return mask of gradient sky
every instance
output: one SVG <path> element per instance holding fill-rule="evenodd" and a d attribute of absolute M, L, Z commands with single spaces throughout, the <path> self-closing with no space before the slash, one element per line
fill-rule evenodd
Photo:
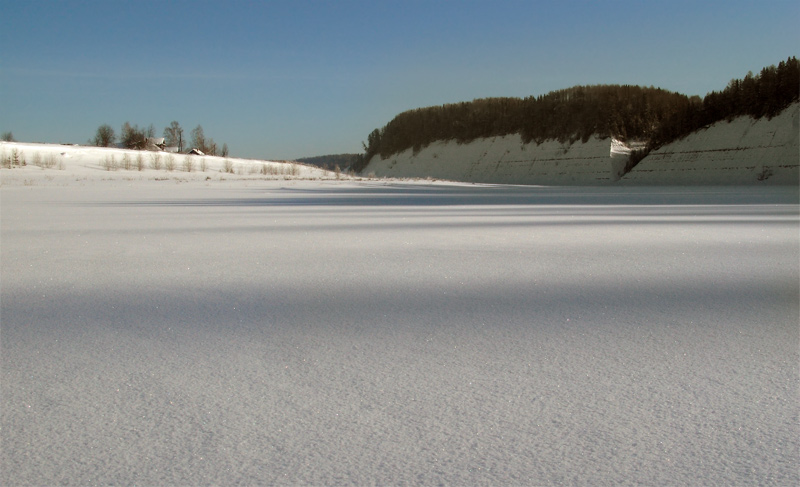
<path fill-rule="evenodd" d="M 790 0 L 736 1 L 502 1 L 236 1 L 58 1 L 0 0 L 0 132 L 12 131 L 18 141 L 85 143 L 104 122 L 118 131 L 125 121 L 142 126 L 155 125 L 158 135 L 174 119 L 188 132 L 198 124 L 220 145 L 227 143 L 233 157 L 280 159 L 359 151 L 372 129 L 382 127 L 398 113 L 412 108 L 498 96 L 524 97 L 581 84 L 630 84 L 654 86 L 695 96 L 724 88 L 729 80 L 800 54 L 800 2 Z"/>

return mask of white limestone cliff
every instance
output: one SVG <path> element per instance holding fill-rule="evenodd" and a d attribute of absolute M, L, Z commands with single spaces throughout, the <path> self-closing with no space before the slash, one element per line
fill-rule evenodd
<path fill-rule="evenodd" d="M 713 124 L 652 152 L 627 174 L 623 175 L 631 150 L 643 147 L 640 143 L 624 143 L 615 139 L 594 136 L 585 142 L 562 143 L 555 140 L 524 144 L 518 134 L 479 139 L 463 144 L 453 141 L 437 141 L 415 153 L 412 148 L 385 158 L 378 156 L 372 158 L 363 173 L 382 177 L 443 179 L 467 182 L 544 185 L 588 185 L 613 183 L 654 184 L 796 184 L 800 181 L 800 145 L 797 138 L 800 133 L 800 104 L 795 103 L 775 117 L 755 120 L 747 116 Z"/>
<path fill-rule="evenodd" d="M 653 151 L 630 172 L 620 182 L 638 184 L 800 184 L 800 104 L 795 103 L 772 119 L 754 119 L 748 116 L 739 117 L 731 121 L 718 122 Z"/>

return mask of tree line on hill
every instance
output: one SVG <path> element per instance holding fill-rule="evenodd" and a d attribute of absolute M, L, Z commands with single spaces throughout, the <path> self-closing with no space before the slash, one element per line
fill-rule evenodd
<path fill-rule="evenodd" d="M 351 167 L 360 160 L 362 154 L 332 154 L 328 155 L 309 157 L 296 159 L 296 161 L 315 166 L 328 170 L 333 170 L 338 167 L 342 170 L 346 170 Z"/>
<path fill-rule="evenodd" d="M 575 86 L 535 97 L 519 98 L 490 98 L 411 110 L 399 114 L 385 126 L 370 133 L 364 147 L 364 153 L 354 166 L 355 171 L 362 171 L 374 155 L 385 157 L 410 149 L 417 151 L 435 141 L 452 139 L 464 144 L 476 139 L 519 133 L 524 143 L 554 139 L 563 142 L 586 141 L 593 135 L 646 142 L 646 148 L 632 155 L 628 171 L 651 150 L 717 121 L 747 114 L 756 118 L 775 116 L 798 98 L 800 87 L 800 64 L 795 56 L 763 69 L 759 74 L 748 73 L 743 79 L 733 79 L 724 90 L 711 92 L 703 98 L 672 92 L 658 88 L 623 85 Z"/>
<path fill-rule="evenodd" d="M 146 128 L 133 125 L 126 121 L 123 125 L 119 136 L 117 136 L 113 128 L 107 124 L 99 125 L 94 139 L 90 140 L 91 144 L 101 147 L 107 147 L 114 146 L 118 139 L 122 148 L 138 150 L 145 149 L 147 140 L 155 137 L 155 128 L 153 124 Z M 223 144 L 220 150 L 213 139 L 205 136 L 202 126 L 198 125 L 190 133 L 189 147 L 196 149 L 207 155 L 228 157 L 228 144 Z M 177 121 L 172 121 L 170 125 L 164 129 L 163 135 L 165 147 L 176 148 L 178 152 L 183 152 L 185 142 L 183 136 L 184 130 Z"/>

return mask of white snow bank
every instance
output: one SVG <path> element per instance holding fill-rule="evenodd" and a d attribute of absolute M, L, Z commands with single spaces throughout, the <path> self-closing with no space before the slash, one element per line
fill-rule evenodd
<path fill-rule="evenodd" d="M 0 187 L 0 273 L 2 277 L 0 344 L 0 485 L 110 484 L 175 485 L 556 485 L 797 485 L 800 444 L 798 426 L 800 254 L 797 187 L 649 188 L 623 187 L 553 188 L 317 181 L 234 180 L 210 185 L 90 179 L 61 186 Z"/>
<path fill-rule="evenodd" d="M 0 184 L 7 186 L 68 184 L 73 181 L 116 180 L 136 181 L 151 180 L 199 181 L 285 179 L 339 179 L 346 176 L 319 168 L 294 162 L 253 160 L 227 157 L 178 154 L 160 151 L 142 151 L 69 145 L 0 142 Z M 24 163 L 21 168 L 16 162 Z"/>
<path fill-rule="evenodd" d="M 800 104 L 795 103 L 773 119 L 762 118 L 755 120 L 749 116 L 739 117 L 729 122 L 723 121 L 693 133 L 682 139 L 666 145 L 651 153 L 645 158 L 629 173 L 622 178 L 622 182 L 637 184 L 787 184 L 800 185 Z"/>

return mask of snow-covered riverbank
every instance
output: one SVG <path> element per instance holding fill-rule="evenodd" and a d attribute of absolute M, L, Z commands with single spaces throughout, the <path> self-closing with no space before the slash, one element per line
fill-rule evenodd
<path fill-rule="evenodd" d="M 693 133 L 682 139 L 666 145 L 651 153 L 645 158 L 628 174 L 622 178 L 622 182 L 634 184 L 763 184 L 800 185 L 800 104 L 796 103 L 772 119 L 763 118 L 756 121 L 750 117 L 739 117 L 729 122 L 723 121 Z"/>
<path fill-rule="evenodd" d="M 525 184 L 596 185 L 618 180 L 624 169 L 628 157 L 612 149 L 612 139 L 590 138 L 587 142 L 563 143 L 551 139 L 538 145 L 534 142 L 525 145 L 518 134 L 499 137 L 483 138 L 462 144 L 455 141 L 443 141 L 435 142 L 417 152 L 411 149 L 384 158 L 375 155 L 363 173 L 374 173 L 377 177 L 422 178 L 428 177 L 456 181 L 507 184 Z M 613 148 L 620 148 L 619 142 Z"/>
<path fill-rule="evenodd" d="M 544 185 L 599 185 L 617 182 L 623 174 L 630 150 L 640 148 L 641 144 L 631 143 L 626 145 L 611 138 L 592 137 L 588 141 L 560 142 L 553 140 L 524 144 L 518 134 L 501 137 L 484 138 L 463 144 L 453 141 L 438 141 L 416 152 L 411 149 L 383 158 L 375 155 L 364 171 L 378 176 L 432 178 L 469 182 Z M 772 119 L 754 120 L 750 117 L 740 117 L 730 122 L 723 121 L 669 144 L 650 154 L 621 179 L 622 183 L 660 185 L 782 184 L 800 185 L 800 104 L 796 103 Z"/>
<path fill-rule="evenodd" d="M 0 142 L 0 184 L 5 186 L 34 185 L 71 185 L 77 182 L 102 181 L 145 181 L 152 180 L 185 182 L 196 181 L 287 180 L 310 179 L 341 179 L 343 175 L 295 162 L 254 160 L 214 156 L 205 156 L 72 145 Z"/>

